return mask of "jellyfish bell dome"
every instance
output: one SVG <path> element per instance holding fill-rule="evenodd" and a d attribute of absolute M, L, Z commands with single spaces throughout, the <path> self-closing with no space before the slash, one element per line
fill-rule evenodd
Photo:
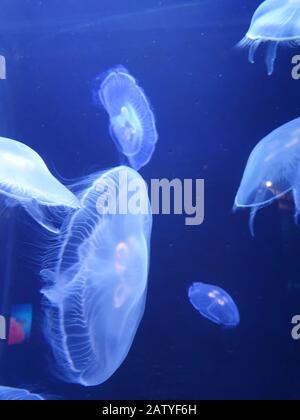
<path fill-rule="evenodd" d="M 82 190 L 79 194 L 81 208 L 71 213 L 64 221 L 60 233 L 51 239 L 43 259 L 41 275 L 43 282 L 42 292 L 45 317 L 44 332 L 53 353 L 55 361 L 54 371 L 62 380 L 88 386 L 99 385 L 111 377 L 125 359 L 130 349 L 144 312 L 147 291 L 152 223 L 152 213 L 145 182 L 137 172 L 130 168 L 123 166 L 89 177 L 82 181 Z M 144 205 L 138 213 L 134 204 L 144 200 Z M 141 193 L 136 194 L 135 186 L 141 189 Z M 106 207 L 111 198 L 114 205 Z"/>
<path fill-rule="evenodd" d="M 300 41 L 300 4 L 299 0 L 266 0 L 259 6 L 253 16 L 250 27 L 246 35 L 238 45 L 241 47 L 249 47 L 249 61 L 254 63 L 255 52 L 261 43 L 268 43 L 266 61 L 269 75 L 273 74 L 277 51 L 279 44 L 294 45 L 299 45 Z"/>
<path fill-rule="evenodd" d="M 14 140 L 0 137 L 0 192 L 8 196 L 17 200 L 36 200 L 41 204 L 49 206 L 64 206 L 74 208 L 78 208 L 80 205 L 78 199 L 51 174 L 41 157 L 32 149 L 24 144 Z"/>
<path fill-rule="evenodd" d="M 32 149 L 24 144 L 17 141 L 6 138 L 0 137 L 0 193 L 6 198 L 6 204 L 12 206 L 20 204 L 36 221 L 49 230 L 55 229 L 48 224 L 40 206 L 53 207 L 79 208 L 80 204 L 76 196 L 57 180 L 50 172 L 41 157 Z"/>
<path fill-rule="evenodd" d="M 300 118 L 298 118 L 280 127 L 261 140 L 251 153 L 244 174 L 242 181 L 235 200 L 236 207 L 246 207 L 268 205 L 274 200 L 290 191 L 293 187 L 299 183 L 300 168 L 297 166 L 300 158 Z"/>
<path fill-rule="evenodd" d="M 101 83 L 100 88 L 97 89 L 97 95 L 102 105 L 109 115 L 110 121 L 110 134 L 119 152 L 126 157 L 131 167 L 138 170 L 149 162 L 155 150 L 158 137 L 155 118 L 149 102 L 143 90 L 125 68 L 120 66 L 109 71 L 104 75 L 100 77 Z"/>
<path fill-rule="evenodd" d="M 290 192 L 293 192 L 296 206 L 296 215 L 299 215 L 299 205 L 300 203 L 298 198 L 300 189 L 300 118 L 298 118 L 278 128 L 263 139 L 259 143 L 252 152 L 247 163 L 241 183 L 235 199 L 234 209 L 243 208 L 252 208 L 251 214 L 250 225 L 252 226 L 256 212 L 261 208 L 269 205 L 275 200 Z"/>
<path fill-rule="evenodd" d="M 234 328 L 238 326 L 240 322 L 240 318 L 239 309 L 229 294 L 218 286 L 198 282 L 191 285 L 188 291 L 188 297 L 193 307 L 205 318 L 213 322 L 226 328 Z"/>
<path fill-rule="evenodd" d="M 10 400 L 15 401 L 19 400 L 28 401 L 40 401 L 44 400 L 44 398 L 38 394 L 32 393 L 25 389 L 8 387 L 4 386 L 0 386 L 0 400 Z"/>
<path fill-rule="evenodd" d="M 279 41 L 295 41 L 300 40 L 300 5 L 299 0 L 266 0 L 259 6 L 254 15 L 247 35 L 251 39 L 259 39 Z"/>

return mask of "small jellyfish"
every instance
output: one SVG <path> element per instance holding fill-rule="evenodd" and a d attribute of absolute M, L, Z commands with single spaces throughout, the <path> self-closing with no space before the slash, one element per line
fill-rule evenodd
<path fill-rule="evenodd" d="M 43 296 L 44 294 L 45 320 L 44 331 L 53 353 L 55 361 L 55 372 L 62 380 L 88 386 L 99 385 L 108 379 L 119 367 L 129 352 L 144 311 L 148 279 L 150 238 L 152 226 L 152 215 L 146 186 L 139 174 L 132 169 L 124 166 L 113 169 L 87 178 L 81 187 L 82 191 L 79 195 L 82 206 L 65 220 L 59 235 L 52 237 L 47 250 L 41 274 L 44 281 Z"/>
<path fill-rule="evenodd" d="M 13 401 L 20 400 L 27 400 L 31 401 L 38 400 L 42 401 L 44 398 L 37 394 L 31 393 L 27 390 L 23 389 L 0 386 L 0 400 L 15 400 Z"/>
<path fill-rule="evenodd" d="M 275 130 L 259 142 L 250 155 L 235 201 L 234 210 L 241 208 L 251 208 L 250 220 L 249 224 L 252 235 L 254 235 L 254 222 L 256 214 L 258 210 L 271 204 L 277 199 L 292 191 L 295 204 L 295 220 L 297 223 L 300 212 L 300 169 L 299 165 L 300 155 L 300 118 L 297 118 Z"/>
<path fill-rule="evenodd" d="M 227 328 L 234 328 L 240 324 L 240 318 L 239 311 L 233 299 L 222 289 L 216 286 L 200 283 L 194 283 L 189 289 L 188 295 L 191 303 L 197 311 L 199 311 L 202 316 L 217 324 Z"/>
<path fill-rule="evenodd" d="M 5 205 L 12 207 L 20 204 L 38 223 L 49 231 L 57 233 L 57 230 L 46 217 L 46 209 L 50 209 L 55 207 L 70 208 L 78 208 L 80 205 L 77 198 L 51 174 L 41 157 L 33 150 L 24 144 L 14 140 L 0 137 L 0 194 L 5 197 Z"/>
<path fill-rule="evenodd" d="M 241 47 L 249 47 L 249 62 L 254 63 L 255 52 L 261 43 L 268 43 L 267 50 L 266 62 L 269 76 L 273 74 L 278 45 L 282 44 L 294 46 L 299 45 L 300 41 L 300 0 L 266 0 L 259 6 L 254 15 L 248 32 L 238 45 Z"/>
<path fill-rule="evenodd" d="M 100 99 L 101 103 L 109 115 L 110 121 L 110 132 L 119 152 L 127 158 L 131 167 L 138 170 L 149 162 L 154 152 L 158 138 L 156 127 L 155 118 L 148 101 L 142 89 L 138 85 L 136 81 L 128 72 L 125 68 L 117 68 L 108 72 L 101 83 L 100 90 L 96 93 Z"/>

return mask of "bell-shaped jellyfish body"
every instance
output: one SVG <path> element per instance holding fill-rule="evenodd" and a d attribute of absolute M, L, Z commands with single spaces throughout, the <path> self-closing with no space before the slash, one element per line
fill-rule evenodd
<path fill-rule="evenodd" d="M 200 283 L 194 283 L 189 289 L 188 295 L 191 303 L 197 311 L 199 311 L 202 316 L 217 324 L 227 328 L 233 328 L 239 325 L 240 319 L 239 311 L 233 299 L 222 289 L 216 286 Z"/>
<path fill-rule="evenodd" d="M 44 400 L 44 398 L 37 394 L 31 393 L 27 390 L 23 389 L 0 386 L 0 400 L 10 400 L 14 401 L 21 400 L 40 401 Z"/>
<path fill-rule="evenodd" d="M 238 192 L 236 196 L 234 209 L 243 208 L 251 208 L 250 225 L 251 234 L 254 234 L 254 222 L 255 216 L 258 210 L 269 205 L 275 200 L 283 196 L 289 192 L 293 193 L 295 204 L 295 219 L 297 222 L 300 210 L 300 117 L 275 130 L 262 140 L 259 143 L 252 152 L 248 161 Z"/>
<path fill-rule="evenodd" d="M 249 61 L 254 63 L 255 52 L 261 43 L 267 43 L 267 51 L 266 62 L 269 76 L 273 73 L 277 52 L 278 44 L 299 45 L 300 39 L 300 0 L 266 0 L 259 6 L 254 15 L 248 32 L 243 40 L 238 45 L 242 47 L 249 47 Z"/>
<path fill-rule="evenodd" d="M 146 96 L 133 77 L 123 68 L 117 68 L 108 72 L 103 79 L 98 93 L 100 100 L 110 117 L 110 129 L 111 135 L 120 153 L 126 156 L 130 165 L 135 169 L 138 170 L 149 162 L 154 152 L 158 138 L 156 127 L 155 118 Z"/>
<path fill-rule="evenodd" d="M 144 311 L 148 277 L 150 239 L 152 227 L 152 216 L 146 186 L 139 174 L 130 168 L 123 166 L 91 177 L 84 182 L 84 189 L 80 195 L 82 207 L 71 214 L 64 224 L 59 235 L 55 236 L 53 246 L 48 248 L 44 269 L 41 273 L 45 283 L 42 293 L 45 297 L 45 336 L 51 346 L 56 364 L 56 373 L 63 380 L 87 386 L 94 386 L 104 382 L 116 371 L 128 354 Z"/>
<path fill-rule="evenodd" d="M 0 194 L 6 198 L 6 204 L 9 206 L 22 205 L 27 212 L 41 225 L 52 232 L 58 232 L 47 219 L 45 212 L 47 208 L 56 207 L 79 208 L 80 204 L 77 198 L 51 174 L 43 160 L 36 152 L 26 145 L 14 140 L 0 137 Z"/>

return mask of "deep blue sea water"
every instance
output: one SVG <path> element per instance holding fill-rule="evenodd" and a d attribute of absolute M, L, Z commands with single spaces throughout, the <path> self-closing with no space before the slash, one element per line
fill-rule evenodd
<path fill-rule="evenodd" d="M 21 210 L 5 213 L 0 221 L 0 313 L 5 314 L 12 303 L 32 303 L 34 310 L 34 323 L 30 344 L 9 348 L 5 342 L 0 343 L 0 385 L 24 386 L 34 391 L 74 399 L 299 399 L 300 347 L 291 338 L 291 318 L 300 311 L 300 232 L 294 225 L 291 205 L 284 211 L 276 205 L 259 212 L 254 240 L 248 232 L 248 212 L 231 213 L 233 202 L 249 153 L 257 142 L 276 127 L 298 116 L 300 83 L 291 78 L 291 58 L 298 50 L 280 49 L 274 75 L 270 78 L 266 74 L 263 49 L 259 50 L 256 65 L 249 65 L 246 52 L 232 48 L 246 33 L 253 12 L 260 2 L 256 0 L 101 0 L 53 0 L 49 1 L 1 0 L 0 35 L 0 53 L 7 59 L 7 81 L 0 81 L 0 135 L 20 140 L 37 150 L 58 178 L 71 180 L 119 163 L 119 157 L 107 131 L 107 115 L 94 105 L 92 92 L 93 82 L 99 74 L 119 64 L 126 66 L 144 88 L 154 107 L 160 139 L 153 159 L 141 172 L 147 181 L 153 178 L 205 178 L 205 223 L 198 227 L 185 227 L 184 216 L 154 216 L 149 290 L 146 311 L 132 348 L 126 360 L 110 380 L 98 387 L 89 389 L 56 381 L 49 373 L 48 349 L 41 334 L 40 281 L 38 276 L 40 251 L 34 244 L 41 240 L 39 228 Z M 230 292 L 240 308 L 241 324 L 236 330 L 223 330 L 204 319 L 191 307 L 187 297 L 188 286 L 195 281 L 217 284 Z"/>

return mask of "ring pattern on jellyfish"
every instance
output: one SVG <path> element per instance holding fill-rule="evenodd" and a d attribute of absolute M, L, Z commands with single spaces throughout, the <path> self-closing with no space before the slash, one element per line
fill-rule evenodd
<path fill-rule="evenodd" d="M 103 76 L 100 88 L 96 93 L 102 105 L 108 113 L 110 120 L 110 134 L 115 143 L 118 150 L 128 161 L 130 166 L 136 170 L 138 170 L 149 162 L 155 150 L 156 144 L 158 140 L 155 117 L 145 94 L 134 78 L 133 78 L 124 67 L 119 67 L 110 71 Z"/>
<path fill-rule="evenodd" d="M 234 328 L 238 326 L 240 322 L 240 315 L 237 306 L 229 294 L 219 287 L 202 283 L 194 283 L 189 289 L 188 293 L 189 299 L 194 308 L 204 317 L 217 324 L 226 328 Z"/>
<path fill-rule="evenodd" d="M 45 319 L 44 333 L 52 349 L 55 361 L 54 372 L 63 380 L 87 386 L 99 385 L 108 379 L 119 367 L 129 352 L 144 311 L 148 279 L 152 215 L 146 185 L 138 173 L 130 168 L 123 166 L 88 177 L 82 183 L 79 196 L 82 206 L 67 218 L 59 235 L 55 236 L 55 241 L 51 238 L 46 254 L 41 274 L 44 281 L 43 293 L 44 297 Z M 128 203 L 135 195 L 128 190 L 128 182 L 138 181 L 146 201 L 144 213 L 133 214 L 121 211 L 120 204 Z M 116 191 L 115 199 L 116 209 L 114 214 L 97 211 L 98 202 L 104 191 Z M 127 180 L 124 184 L 120 181 L 125 175 Z"/>
<path fill-rule="evenodd" d="M 254 63 L 256 51 L 260 44 L 267 43 L 267 48 L 266 63 L 269 76 L 273 74 L 277 51 L 279 44 L 294 46 L 300 45 L 300 0 L 265 0 L 258 8 L 254 14 L 250 27 L 246 35 L 237 46 L 249 48 L 249 62 Z"/>

